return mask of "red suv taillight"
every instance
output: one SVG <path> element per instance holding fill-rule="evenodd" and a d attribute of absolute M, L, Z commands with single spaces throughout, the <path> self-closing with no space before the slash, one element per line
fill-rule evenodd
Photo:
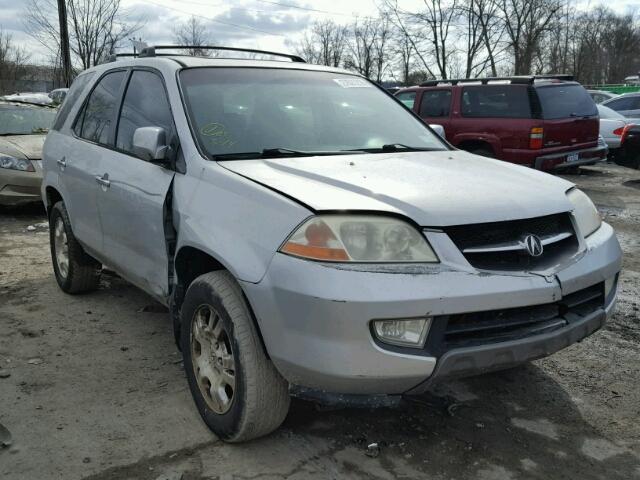
<path fill-rule="evenodd" d="M 543 146 L 543 127 L 533 127 L 530 132 L 530 136 L 529 147 L 531 149 L 541 149 Z"/>

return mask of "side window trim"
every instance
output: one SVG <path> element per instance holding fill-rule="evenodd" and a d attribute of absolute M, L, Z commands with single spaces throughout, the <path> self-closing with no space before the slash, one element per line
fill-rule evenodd
<path fill-rule="evenodd" d="M 109 148 L 112 148 L 115 137 L 115 122 L 112 121 L 106 144 L 96 143 L 81 136 L 82 126 L 81 124 L 80 132 L 75 131 L 79 122 L 83 123 L 88 102 L 97 86 L 99 85 L 103 78 L 110 74 L 118 72 L 125 72 L 125 79 L 120 86 L 120 89 L 117 95 L 116 105 L 121 105 L 124 91 L 125 84 L 127 83 L 131 68 L 127 67 L 123 68 L 122 67 L 105 71 L 100 77 L 95 80 L 90 90 L 85 96 L 79 110 L 76 114 L 76 117 L 71 125 L 71 130 L 75 138 L 84 141 Z M 114 109 L 115 120 L 117 123 L 119 108 Z"/>
<path fill-rule="evenodd" d="M 163 87 L 165 98 L 170 112 L 172 127 L 171 132 L 167 132 L 171 147 L 172 154 L 176 159 L 180 144 L 175 123 L 173 111 L 169 97 L 164 77 L 160 71 L 152 67 L 135 66 L 128 69 L 128 74 L 123 84 L 123 88 L 120 94 L 120 100 L 116 119 L 111 148 L 120 153 L 140 160 L 145 161 L 131 152 L 117 148 L 117 135 L 118 131 L 125 99 L 133 74 L 137 71 L 144 71 L 152 73 L 158 77 Z"/>

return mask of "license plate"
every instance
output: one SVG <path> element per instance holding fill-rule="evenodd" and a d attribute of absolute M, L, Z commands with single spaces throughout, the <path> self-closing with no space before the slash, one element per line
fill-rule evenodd
<path fill-rule="evenodd" d="M 570 163 L 578 161 L 580 156 L 579 153 L 572 153 L 567 156 L 567 163 Z"/>

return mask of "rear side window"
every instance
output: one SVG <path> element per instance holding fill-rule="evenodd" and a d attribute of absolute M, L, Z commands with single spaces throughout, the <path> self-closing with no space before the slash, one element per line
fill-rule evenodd
<path fill-rule="evenodd" d="M 625 97 L 617 99 L 607 103 L 606 106 L 617 111 L 640 109 L 640 97 Z"/>
<path fill-rule="evenodd" d="M 91 93 L 82 113 L 78 120 L 75 130 L 76 134 L 85 139 L 96 143 L 105 144 L 109 143 L 109 137 L 116 114 L 118 100 L 122 82 L 126 75 L 126 71 L 117 71 L 106 74 L 98 83 Z"/>
<path fill-rule="evenodd" d="M 420 107 L 419 115 L 422 117 L 448 117 L 450 112 L 451 96 L 450 90 L 440 90 L 428 91 L 429 90 L 423 92 Z"/>
<path fill-rule="evenodd" d="M 416 96 L 416 92 L 403 92 L 405 93 L 400 93 L 395 96 L 408 108 L 412 110 L 414 105 Z"/>
<path fill-rule="evenodd" d="M 79 76 L 74 80 L 61 106 L 58 111 L 56 118 L 52 127 L 53 130 L 60 130 L 64 124 L 73 106 L 74 106 L 87 83 L 93 78 L 95 74 L 93 71 Z"/>
<path fill-rule="evenodd" d="M 544 119 L 555 119 L 575 117 L 594 116 L 598 115 L 597 109 L 593 100 L 586 90 L 580 85 L 573 84 L 565 85 L 564 84 L 535 87 L 539 99 L 542 110 L 542 115 Z"/>
<path fill-rule="evenodd" d="M 138 128 L 152 126 L 164 128 L 167 134 L 167 140 L 171 140 L 173 129 L 173 122 L 170 108 L 162 80 L 157 74 L 147 71 L 134 71 L 126 91 L 118 125 L 118 130 L 116 140 L 116 148 L 133 154 L 132 144 L 134 132 Z"/>
<path fill-rule="evenodd" d="M 462 116 L 467 117 L 510 118 L 531 118 L 531 105 L 526 87 L 505 85 L 488 85 L 486 86 L 470 86 L 464 87 L 462 95 Z"/>

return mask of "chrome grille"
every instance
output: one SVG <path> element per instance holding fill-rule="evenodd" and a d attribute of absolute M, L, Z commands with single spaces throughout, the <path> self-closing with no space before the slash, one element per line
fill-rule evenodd
<path fill-rule="evenodd" d="M 569 214 L 564 213 L 540 217 L 511 221 L 455 226 L 444 229 L 472 266 L 480 269 L 510 271 L 543 269 L 562 262 L 562 260 L 575 254 L 578 249 L 578 241 Z M 528 252 L 524 240 L 529 235 L 535 235 L 540 241 L 543 247 L 543 254 L 535 257 Z"/>

